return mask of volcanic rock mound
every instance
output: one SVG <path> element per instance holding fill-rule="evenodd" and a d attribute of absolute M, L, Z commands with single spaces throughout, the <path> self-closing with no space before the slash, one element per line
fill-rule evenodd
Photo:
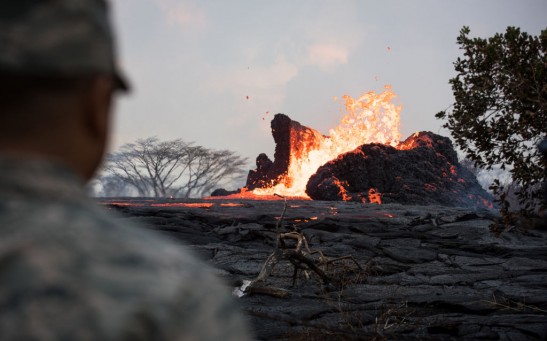
<path fill-rule="evenodd" d="M 491 206 L 491 197 L 479 184 L 475 176 L 467 169 L 460 165 L 450 139 L 428 132 L 419 132 L 410 137 L 395 148 L 387 145 L 379 144 L 365 144 L 350 152 L 344 154 L 322 166 L 318 170 L 310 179 L 305 192 L 314 200 L 351 200 L 368 202 L 380 199 L 384 203 L 396 203 L 420 205 L 439 204 L 449 206 L 482 206 L 487 207 Z"/>
<path fill-rule="evenodd" d="M 336 200 L 387 203 L 396 203 L 420 205 L 436 204 L 468 207 L 473 206 L 492 207 L 492 198 L 479 184 L 476 178 L 470 171 L 459 164 L 456 153 L 450 139 L 428 132 L 420 132 L 410 137 L 395 148 L 385 144 L 365 144 L 350 152 L 344 154 L 320 167 L 307 183 L 306 192 L 312 199 L 332 201 Z M 283 182 L 287 187 L 291 187 L 291 180 L 287 175 L 291 161 L 308 158 L 310 151 L 319 149 L 327 137 L 313 129 L 302 125 L 283 114 L 276 114 L 271 123 L 272 133 L 276 146 L 273 162 L 264 153 L 260 154 L 256 160 L 257 169 L 249 171 L 246 185 L 246 189 L 269 188 Z"/>
<path fill-rule="evenodd" d="M 274 186 L 279 183 L 283 176 L 287 173 L 289 166 L 291 157 L 297 157 L 306 156 L 309 151 L 318 148 L 321 143 L 326 137 L 313 129 L 302 125 L 298 122 L 292 120 L 286 115 L 280 113 L 275 115 L 271 123 L 272 134 L 276 145 L 273 163 L 264 152 L 258 156 L 256 160 L 257 170 L 249 170 L 246 187 L 249 190 Z"/>

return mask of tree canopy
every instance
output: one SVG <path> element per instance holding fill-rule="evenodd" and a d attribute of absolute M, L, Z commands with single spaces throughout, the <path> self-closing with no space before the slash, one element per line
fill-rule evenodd
<path fill-rule="evenodd" d="M 457 76 L 449 80 L 456 100 L 451 111 L 447 110 L 437 113 L 436 118 L 447 120 L 442 127 L 449 129 L 458 147 L 479 167 L 489 169 L 500 167 L 509 171 L 513 179 L 521 189 L 517 194 L 523 208 L 522 213 L 531 213 L 539 205 L 541 193 L 540 183 L 545 180 L 545 162 L 542 158 L 537 146 L 547 135 L 547 61 L 546 57 L 547 43 L 547 29 L 542 31 L 540 36 L 533 36 L 514 27 L 508 27 L 505 33 L 498 33 L 488 38 L 470 38 L 470 27 L 463 27 L 457 40 L 464 56 L 457 59 L 454 65 Z M 495 180 L 491 187 L 503 205 L 505 195 L 503 187 L 499 180 Z"/>

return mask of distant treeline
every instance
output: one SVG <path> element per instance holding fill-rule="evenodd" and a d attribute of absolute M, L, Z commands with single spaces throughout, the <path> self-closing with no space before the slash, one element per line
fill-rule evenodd
<path fill-rule="evenodd" d="M 118 151 L 107 155 L 103 169 L 90 186 L 93 195 L 105 197 L 130 196 L 149 197 L 200 197 L 208 194 L 218 187 L 229 185 L 243 178 L 248 161 L 234 152 L 227 150 L 214 150 L 186 142 L 181 139 L 162 141 L 155 137 L 151 137 L 123 145 Z"/>

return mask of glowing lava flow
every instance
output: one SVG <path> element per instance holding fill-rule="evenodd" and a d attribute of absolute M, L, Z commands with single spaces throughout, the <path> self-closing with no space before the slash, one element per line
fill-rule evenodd
<path fill-rule="evenodd" d="M 347 113 L 341 120 L 339 126 L 329 131 L 329 137 L 322 142 L 319 147 L 308 151 L 307 155 L 291 155 L 288 172 L 278 185 L 268 188 L 256 189 L 252 192 L 257 195 L 271 195 L 275 193 L 286 196 L 308 197 L 305 191 L 306 185 L 310 177 L 316 172 L 319 167 L 327 162 L 336 158 L 341 154 L 353 150 L 359 146 L 368 143 L 380 143 L 395 146 L 399 143 L 400 137 L 400 128 L 399 130 L 401 106 L 396 106 L 392 101 L 396 96 L 389 85 L 385 85 L 385 92 L 377 94 L 373 91 L 368 92 L 355 99 L 347 95 L 343 96 Z"/>

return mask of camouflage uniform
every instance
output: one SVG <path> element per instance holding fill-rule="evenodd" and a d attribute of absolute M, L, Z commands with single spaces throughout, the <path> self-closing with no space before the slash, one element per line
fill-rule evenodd
<path fill-rule="evenodd" d="M 248 340 L 244 323 L 229 294 L 210 271 L 180 246 L 142 229 L 113 218 L 86 196 L 78 178 L 64 168 L 47 162 L 5 158 L 0 158 L 0 340 Z"/>
<path fill-rule="evenodd" d="M 0 72 L 15 74 L 48 75 L 63 76 L 86 75 L 100 73 L 114 75 L 119 89 L 128 90 L 128 84 L 116 64 L 116 54 L 114 40 L 108 15 L 108 3 L 104 0 L 0 0 Z"/>
<path fill-rule="evenodd" d="M 84 194 L 82 180 L 59 164 L 28 157 L 0 156 L 0 340 L 248 340 L 246 326 L 229 293 L 207 267 L 177 244 L 108 214 Z M 0 0 L 0 75 L 73 76 L 108 74 L 116 77 L 118 89 L 127 90 L 127 85 L 115 63 L 114 42 L 108 18 L 108 3 L 103 0 Z"/>

